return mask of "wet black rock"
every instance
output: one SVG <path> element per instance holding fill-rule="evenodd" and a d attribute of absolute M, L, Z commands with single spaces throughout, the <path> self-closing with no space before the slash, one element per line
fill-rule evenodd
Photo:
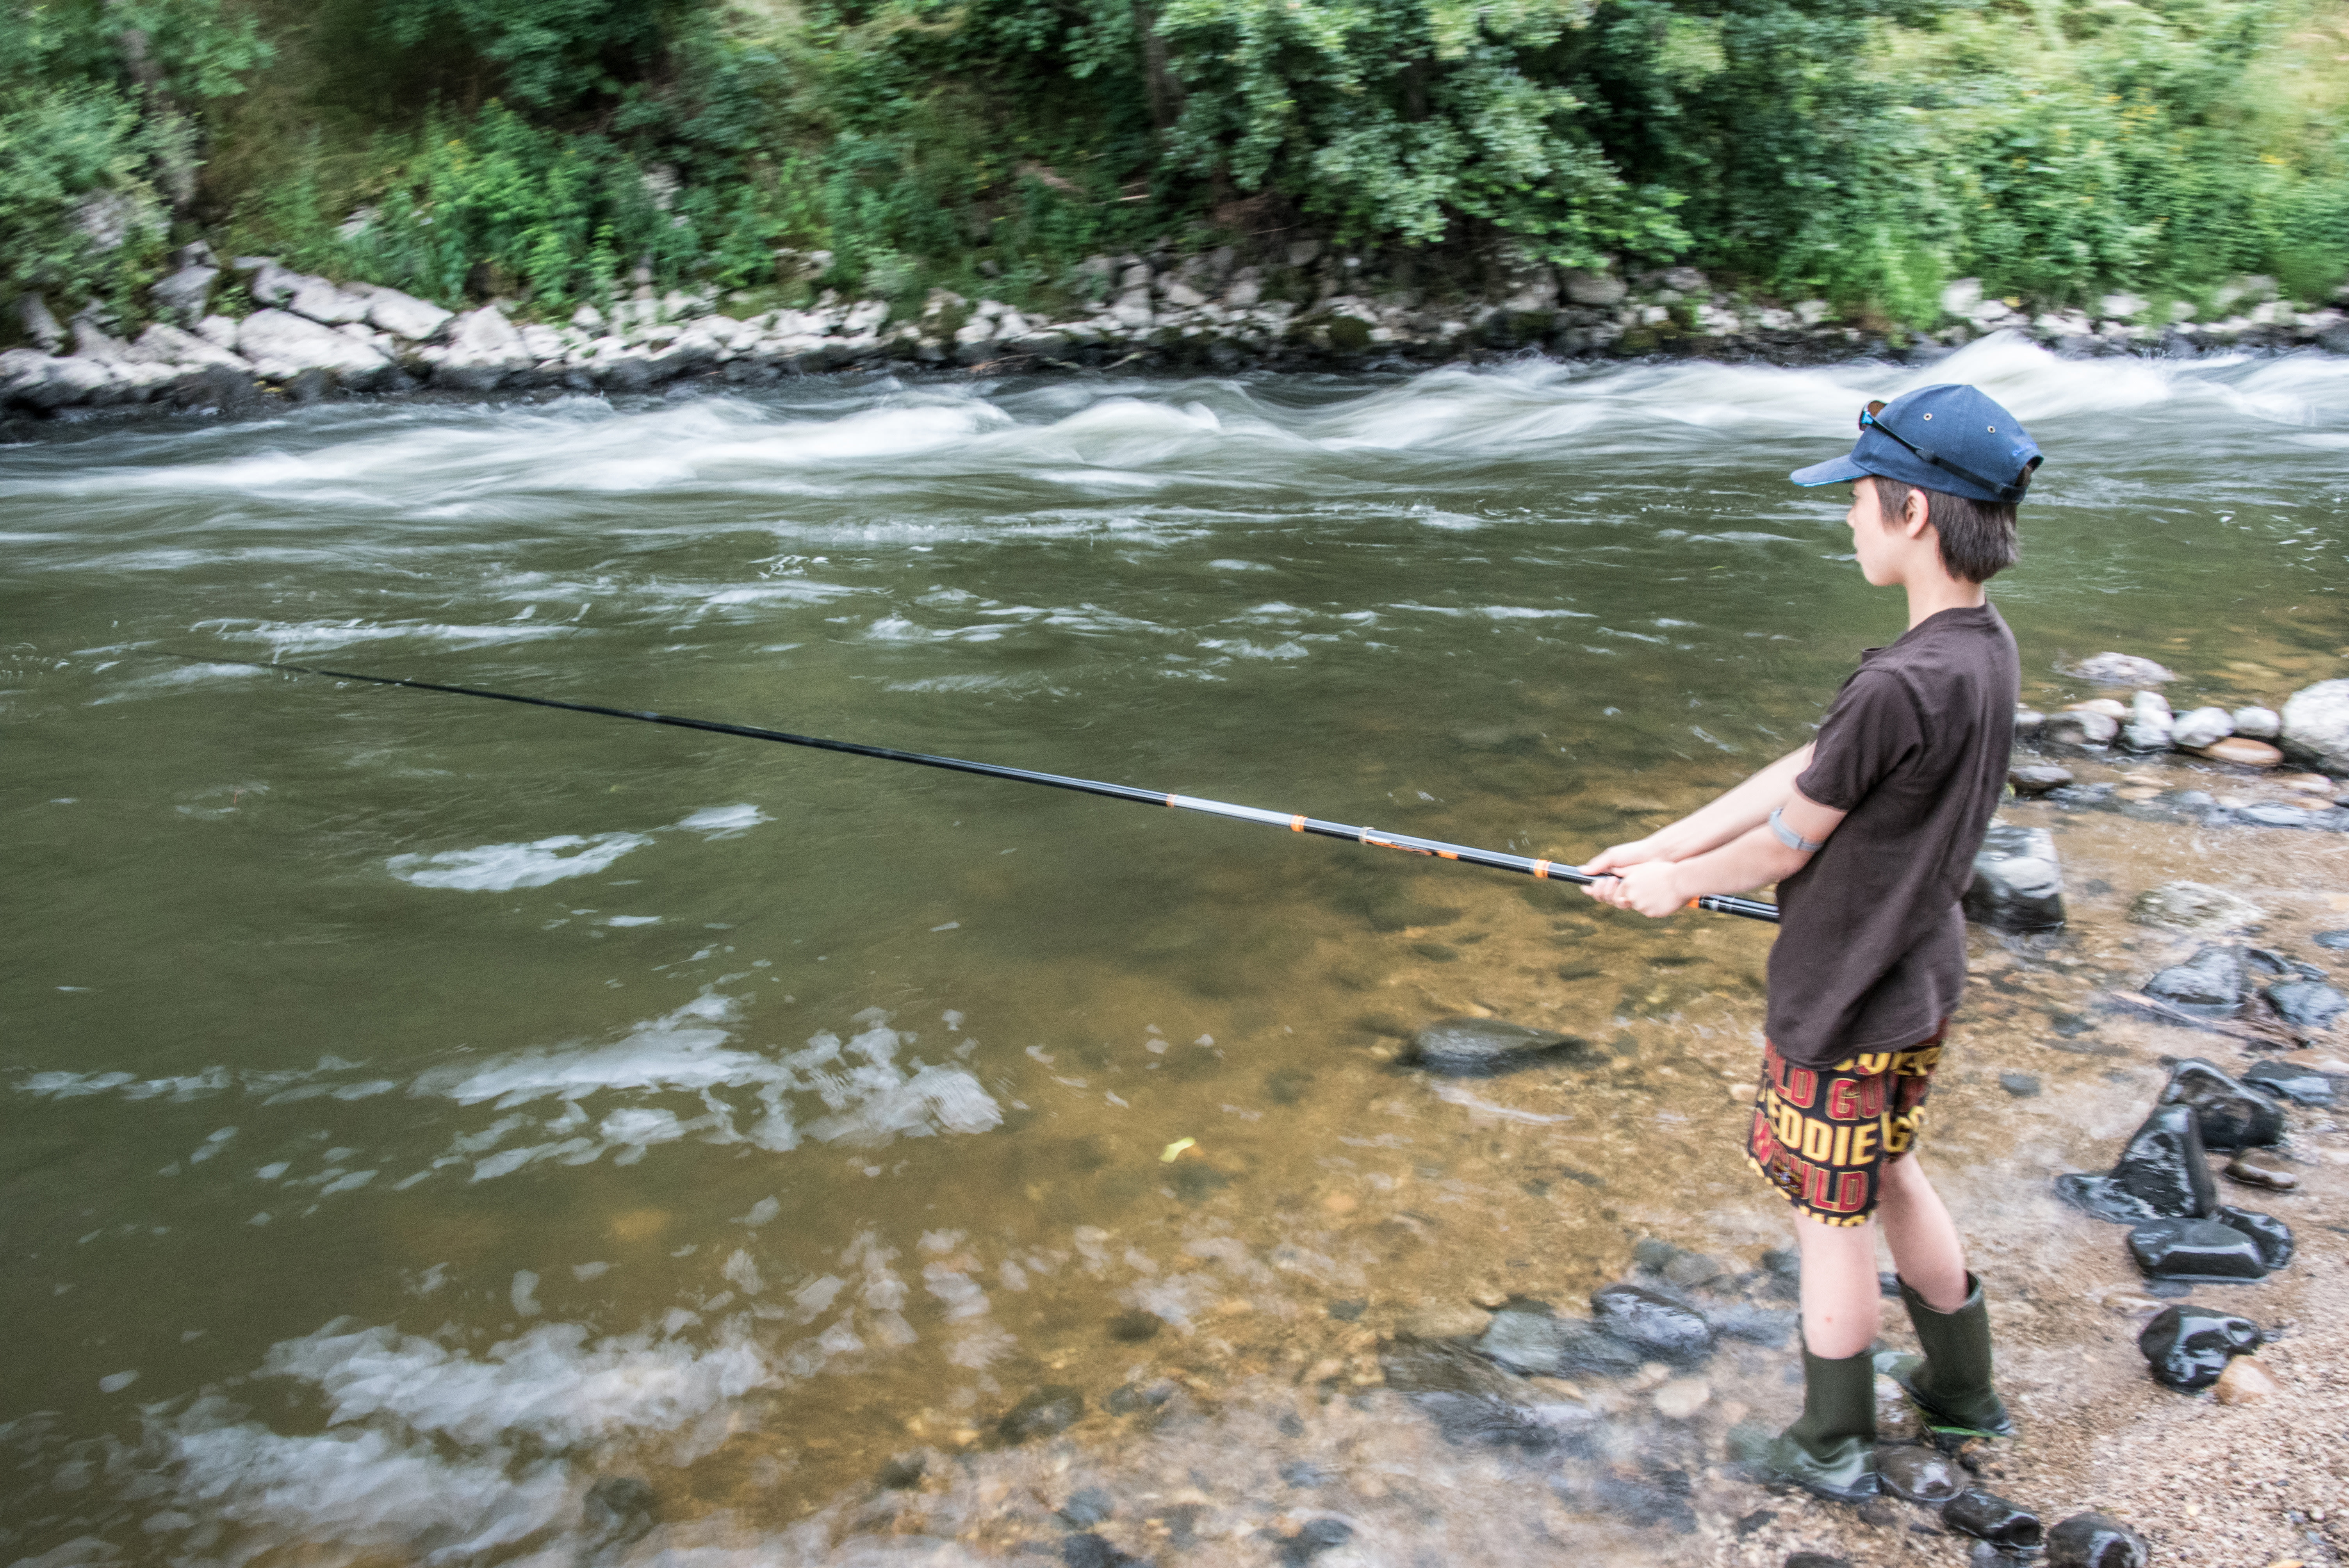
<path fill-rule="evenodd" d="M 2201 1017 L 2230 1017 L 2240 1010 L 2243 995 L 2245 960 L 2241 948 L 2217 944 L 2202 946 L 2185 963 L 2163 968 L 2149 978 L 2144 987 L 2146 994 Z"/>
<path fill-rule="evenodd" d="M 1991 1542 L 1978 1541 L 1974 1544 L 1967 1560 L 1968 1568 L 2037 1568 L 2041 1554 L 2035 1551 L 2028 1553 L 2010 1552 Z"/>
<path fill-rule="evenodd" d="M 2337 1086 L 2334 1077 L 2306 1067 L 2270 1059 L 2255 1065 L 2243 1075 L 2243 1082 L 2248 1088 L 2302 1105 L 2327 1108 L 2334 1103 Z"/>
<path fill-rule="evenodd" d="M 1877 1454 L 1878 1480 L 1887 1491 L 1908 1501 L 1930 1505 L 1947 1503 L 1965 1490 L 1969 1477 L 1951 1458 L 1936 1449 L 1913 1443 L 1879 1448 Z"/>
<path fill-rule="evenodd" d="M 1620 1340 L 1588 1320 L 1558 1316 L 1546 1302 L 1518 1300 L 1495 1313 L 1475 1348 L 1499 1364 L 1525 1374 L 1571 1377 L 1581 1376 L 1622 1376 L 1635 1370 L 1644 1358 L 1640 1349 Z"/>
<path fill-rule="evenodd" d="M 1848 1560 L 1822 1553 L 1808 1552 L 1797 1552 L 1788 1555 L 1782 1568 L 1853 1568 Z"/>
<path fill-rule="evenodd" d="M 2161 1217 L 2197 1217 L 2209 1214 L 2216 1205 L 2216 1192 L 2198 1129 L 2195 1108 L 2181 1104 L 2158 1105 L 2130 1140 L 2112 1171 L 2106 1175 L 2066 1174 L 2055 1178 L 2056 1191 L 2063 1199 L 2095 1216 L 2117 1222 L 2130 1222 Z"/>
<path fill-rule="evenodd" d="M 1071 1387 L 1050 1385 L 1032 1389 L 997 1422 L 997 1429 L 1005 1441 L 1015 1443 L 1055 1435 L 1075 1423 L 1083 1414 L 1084 1403 L 1082 1393 Z"/>
<path fill-rule="evenodd" d="M 1998 1084 L 2004 1091 L 2016 1098 L 2036 1098 L 2042 1091 L 2041 1080 L 2033 1075 L 2006 1070 L 1999 1075 Z"/>
<path fill-rule="evenodd" d="M 2313 1031 L 2326 1028 L 2349 1007 L 2349 997 L 2323 982 L 2303 979 L 2275 984 L 2265 988 L 2263 995 L 2277 1015 L 2295 1030 Z"/>
<path fill-rule="evenodd" d="M 2047 1568 L 2146 1568 L 2151 1557 L 2145 1540 L 2123 1522 L 2100 1513 L 2090 1512 L 2074 1516 L 2058 1523 L 2047 1534 Z"/>
<path fill-rule="evenodd" d="M 2317 933 L 2312 939 L 2318 946 L 2335 951 L 2349 950 L 2349 929 L 2336 929 Z"/>
<path fill-rule="evenodd" d="M 1404 1339 L 1390 1343 L 1379 1354 L 1387 1387 L 1403 1395 L 1433 1420 L 1447 1439 L 1462 1445 L 1516 1448 L 1537 1452 L 1588 1448 L 1597 1433 L 1598 1417 L 1585 1406 L 1565 1401 L 1545 1402 L 1529 1385 L 1456 1341 Z"/>
<path fill-rule="evenodd" d="M 2179 1390 L 2198 1390 L 2215 1383 L 2233 1357 L 2254 1352 L 2263 1337 L 2258 1326 L 2248 1319 L 2190 1305 L 2176 1305 L 2162 1309 L 2142 1329 L 2137 1341 L 2156 1380 Z"/>
<path fill-rule="evenodd" d="M 1972 879 L 1963 897 L 1965 918 L 1993 930 L 2017 933 L 2059 928 L 2064 923 L 2061 868 L 2053 837 L 2044 830 L 1994 823 L 1988 830 L 1974 863 Z"/>
<path fill-rule="evenodd" d="M 2226 1152 L 2247 1147 L 2268 1147 L 2279 1142 L 2283 1131 L 2283 1115 L 2271 1100 L 2249 1089 L 2205 1059 L 2190 1058 L 2177 1063 L 2159 1099 L 2161 1105 L 2188 1105 L 2194 1109 L 2198 1132 L 2204 1150 Z"/>
<path fill-rule="evenodd" d="M 2209 1219 L 2165 1218 L 2147 1221 L 2133 1228 L 2127 1240 L 2132 1257 L 2147 1277 L 2190 1282 L 2226 1282 L 2261 1279 L 2290 1260 L 2293 1245 L 2287 1228 L 2271 1217 L 2224 1207 Z"/>
<path fill-rule="evenodd" d="M 1655 1359 L 1683 1367 L 1702 1360 L 1713 1351 L 1713 1331 L 1698 1311 L 1661 1293 L 1637 1284 L 1619 1283 L 1601 1287 L 1591 1298 L 1594 1320 L 1602 1330 Z"/>
<path fill-rule="evenodd" d="M 2038 1516 L 1992 1493 L 1971 1487 L 1950 1501 L 1941 1511 L 1944 1523 L 1960 1532 L 2002 1547 L 2036 1549 L 2044 1543 L 2044 1527 Z"/>
<path fill-rule="evenodd" d="M 1455 1017 L 1433 1022 L 1414 1034 L 1401 1058 L 1405 1063 L 1446 1077 L 1493 1077 L 1540 1064 L 1588 1057 L 1594 1052 L 1592 1043 L 1582 1037 L 1527 1027 L 1495 1019 Z"/>
<path fill-rule="evenodd" d="M 2276 950 L 2261 948 L 2249 948 L 2245 954 L 2248 965 L 2258 973 L 2280 978 L 2322 980 L 2326 977 L 2324 972 L 2315 966 L 2293 959 Z"/>
<path fill-rule="evenodd" d="M 584 1507 L 584 1522 L 590 1534 L 605 1542 L 633 1542 L 652 1531 L 658 1518 L 657 1497 L 648 1483 L 637 1477 L 605 1477 L 595 1481 L 587 1491 Z"/>

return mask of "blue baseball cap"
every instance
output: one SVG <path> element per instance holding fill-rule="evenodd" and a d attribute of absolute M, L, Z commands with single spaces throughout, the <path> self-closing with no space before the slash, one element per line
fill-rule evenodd
<path fill-rule="evenodd" d="M 1860 435 L 1849 454 L 1795 471 L 1789 478 L 1799 486 L 1823 486 L 1877 475 L 1919 488 L 1961 495 L 1981 501 L 2010 504 L 2022 501 L 2043 455 L 2039 448 L 2011 412 L 1971 385 L 1939 385 L 1910 391 L 1889 402 L 1869 402 L 1859 415 Z"/>

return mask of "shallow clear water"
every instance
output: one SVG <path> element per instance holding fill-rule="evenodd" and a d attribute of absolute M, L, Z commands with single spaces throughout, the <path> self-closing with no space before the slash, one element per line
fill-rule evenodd
<path fill-rule="evenodd" d="M 964 1447 L 1039 1382 L 1106 1391 L 1187 1362 L 1203 1389 L 1334 1356 L 1328 1379 L 1372 1378 L 1342 1305 L 1484 1281 L 1587 1291 L 1657 1227 L 1763 1240 L 1733 1154 L 1683 1130 L 1756 1038 L 1762 927 L 1597 913 L 1568 891 L 1228 823 L 730 738 L 143 655 L 150 649 L 305 662 L 757 724 L 1115 780 L 1573 860 L 1799 744 L 1859 648 L 1897 635 L 1902 610 L 1849 566 L 1840 493 L 1795 491 L 1783 474 L 1841 448 L 1859 401 L 1930 380 L 1974 379 L 2021 414 L 2051 454 L 1999 603 L 2023 642 L 2027 696 L 2069 699 L 2061 664 L 2109 647 L 2155 655 L 2183 674 L 2171 696 L 2269 700 L 2337 668 L 2349 634 L 2349 362 L 2065 363 L 1997 339 L 1923 371 L 1525 366 L 1407 378 L 798 384 L 772 395 L 511 406 L 339 405 L 253 423 L 67 427 L 0 451 L 0 573 L 10 885 L 0 1049 L 10 1360 L 0 1418 L 20 1453 L 5 1555 L 98 1536 L 130 1560 L 245 1560 L 285 1544 L 408 1562 L 579 1549 L 597 1476 L 651 1474 L 666 1529 L 750 1542 L 823 1509 L 909 1443 Z M 1384 1064 L 1400 1031 L 1480 1007 L 1609 1043 L 1604 1078 L 1434 1085 Z"/>

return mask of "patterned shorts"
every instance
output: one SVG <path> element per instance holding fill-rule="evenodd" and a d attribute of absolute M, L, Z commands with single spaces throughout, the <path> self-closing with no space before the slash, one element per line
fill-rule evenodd
<path fill-rule="evenodd" d="M 1877 1205 L 1882 1168 L 1915 1147 L 1932 1075 L 1941 1054 L 1946 1021 L 1930 1037 L 1907 1049 L 1858 1054 L 1823 1069 L 1788 1064 L 1773 1045 L 1767 1045 L 1747 1151 L 1748 1163 L 1803 1214 L 1825 1223 L 1847 1226 L 1867 1222 Z"/>

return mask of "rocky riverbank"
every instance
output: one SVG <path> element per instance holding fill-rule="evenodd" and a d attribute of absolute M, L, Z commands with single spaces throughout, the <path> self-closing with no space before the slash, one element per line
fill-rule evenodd
<path fill-rule="evenodd" d="M 2022 301 L 1986 298 L 1970 279 L 1944 290 L 1942 325 L 1923 336 L 1838 319 L 1826 301 L 1768 302 L 1719 287 L 1697 270 L 1677 267 L 1631 279 L 1534 264 L 1502 265 L 1485 298 L 1433 298 L 1393 277 L 1365 276 L 1360 258 L 1307 241 L 1253 264 L 1230 249 L 1181 258 L 1096 257 L 1079 271 L 1083 306 L 1032 315 L 999 301 L 934 290 L 917 311 L 823 292 L 802 308 L 761 308 L 759 298 L 669 293 L 539 322 L 507 301 L 457 313 L 388 288 L 297 273 L 264 256 L 222 262 L 200 242 L 178 253 L 176 270 L 146 291 L 151 319 L 137 330 L 95 303 L 63 324 L 36 294 L 17 304 L 26 347 L 0 352 L 0 410 L 23 418 L 130 410 L 237 410 L 264 399 L 313 400 L 334 394 L 630 394 L 689 382 L 751 387 L 826 371 L 895 367 L 992 374 L 1121 367 L 1173 371 L 1412 367 L 1532 352 L 1568 357 L 1681 356 L 1792 364 L 1887 356 L 1922 362 L 1988 333 L 2013 332 L 2070 355 L 2182 355 L 2218 351 L 2349 350 L 2349 315 L 2336 304 L 2304 311 L 2277 298 L 2273 280 L 2246 277 L 2220 294 L 2227 315 L 2207 322 L 2125 294 L 2104 296 L 2095 311 L 2032 312 Z"/>

